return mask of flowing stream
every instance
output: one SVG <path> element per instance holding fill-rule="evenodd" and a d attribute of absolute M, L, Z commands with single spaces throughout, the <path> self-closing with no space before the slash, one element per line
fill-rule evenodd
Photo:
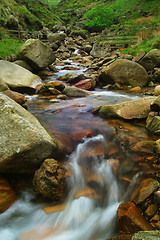
<path fill-rule="evenodd" d="M 70 153 L 66 156 L 68 165 L 72 173 L 71 177 L 68 179 L 69 193 L 64 203 L 64 209 L 47 215 L 42 209 L 48 204 L 34 201 L 35 195 L 31 189 L 25 190 L 15 204 L 0 216 L 0 238 L 4 240 L 96 240 L 105 240 L 117 233 L 116 220 L 116 215 L 117 209 L 120 203 L 129 199 L 130 193 L 136 182 L 135 179 L 138 179 L 141 169 L 136 167 L 134 162 L 135 154 L 129 152 L 129 147 L 122 142 L 122 135 L 129 143 L 134 142 L 136 138 L 145 139 L 149 138 L 145 130 L 139 125 L 132 126 L 126 123 L 124 131 L 121 133 L 119 138 L 114 138 L 114 130 L 110 123 L 98 116 L 92 114 L 91 111 L 94 105 L 99 106 L 107 104 L 114 104 L 120 102 L 138 98 L 137 96 L 121 94 L 96 89 L 90 96 L 84 98 L 80 98 L 64 101 L 60 103 L 51 103 L 48 99 L 42 98 L 37 95 L 33 96 L 28 96 L 29 106 L 29 111 L 36 116 L 49 132 L 59 139 L 68 149 Z M 57 77 L 65 73 L 60 66 L 59 67 Z M 114 126 L 120 126 L 122 122 L 117 122 Z"/>

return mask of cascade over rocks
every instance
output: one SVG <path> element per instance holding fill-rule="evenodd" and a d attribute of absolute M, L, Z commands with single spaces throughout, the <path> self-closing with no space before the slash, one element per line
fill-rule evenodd
<path fill-rule="evenodd" d="M 32 68 L 36 70 L 42 70 L 44 69 L 54 62 L 56 58 L 51 48 L 47 45 L 42 42 L 38 39 L 29 39 L 21 46 L 20 51 L 20 58 L 23 60 L 27 61 L 29 65 L 31 65 Z"/>
<path fill-rule="evenodd" d="M 145 98 L 141 98 L 137 100 L 132 100 L 127 102 L 123 102 L 118 104 L 112 105 L 106 105 L 101 107 L 99 112 L 100 112 L 101 115 L 106 118 L 119 118 L 127 120 L 140 119 L 148 118 L 147 117 L 150 111 L 150 106 L 153 102 L 155 99 L 155 97 L 147 97 Z"/>
<path fill-rule="evenodd" d="M 139 62 L 147 71 L 150 71 L 154 69 L 155 67 L 159 67 L 160 65 L 160 50 L 158 49 L 153 49 L 147 53 Z"/>
<path fill-rule="evenodd" d="M 110 84 L 118 83 L 121 85 L 130 85 L 134 87 L 138 86 L 142 87 L 146 85 L 148 81 L 148 75 L 145 69 L 139 64 L 135 62 L 125 59 L 118 59 L 109 65 L 103 68 L 101 71 L 99 76 L 100 80 L 101 81 L 105 84 Z"/>
<path fill-rule="evenodd" d="M 37 75 L 33 74 L 29 71 L 22 67 L 18 66 L 18 65 L 7 61 L 1 60 L 0 61 L 0 86 L 3 84 L 5 84 L 14 89 L 15 88 L 26 88 L 26 91 L 28 87 L 29 88 L 35 89 L 38 84 L 41 84 L 42 81 L 41 80 Z"/>
<path fill-rule="evenodd" d="M 58 162 L 57 160 L 53 159 L 46 159 L 41 166 L 35 173 L 33 181 L 33 184 L 35 191 L 40 193 L 46 198 L 57 201 L 62 200 L 64 196 L 66 193 L 67 186 L 65 181 L 66 179 L 65 175 L 67 171 L 65 168 L 64 164 Z"/>
<path fill-rule="evenodd" d="M 44 159 L 50 156 L 55 156 L 59 153 L 61 149 L 60 145 L 57 140 L 52 137 L 42 126 L 36 118 L 30 113 L 14 101 L 4 94 L 0 92 L 0 110 L 1 114 L 0 123 L 1 128 L 0 129 L 0 173 L 33 173 L 40 165 Z"/>

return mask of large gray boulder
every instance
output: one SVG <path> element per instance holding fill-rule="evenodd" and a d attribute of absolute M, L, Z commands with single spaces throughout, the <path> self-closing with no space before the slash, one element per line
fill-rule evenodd
<path fill-rule="evenodd" d="M 54 62 L 56 58 L 51 48 L 47 45 L 42 42 L 38 39 L 29 39 L 21 46 L 20 51 L 20 58 L 28 62 L 30 66 L 36 70 L 40 70 L 44 69 Z"/>
<path fill-rule="evenodd" d="M 28 88 L 36 88 L 36 86 L 42 83 L 41 79 L 36 75 L 34 74 L 22 67 L 10 62 L 2 60 L 0 60 L 0 85 L 7 85 L 12 88 L 24 87 Z"/>
<path fill-rule="evenodd" d="M 126 102 L 121 103 L 113 105 L 106 105 L 101 107 L 99 112 L 100 112 L 101 115 L 106 118 L 118 118 L 127 120 L 138 119 L 142 119 L 147 118 L 148 115 L 150 111 L 150 106 L 155 99 L 155 97 L 145 97 L 147 98 L 142 98 L 137 100 L 133 100 Z"/>
<path fill-rule="evenodd" d="M 135 62 L 125 59 L 120 59 L 115 61 L 109 65 L 103 68 L 101 72 L 99 77 L 101 82 L 102 82 L 105 84 L 111 84 L 118 83 L 121 85 L 129 85 L 134 86 L 132 87 L 138 86 L 142 87 L 146 85 L 148 81 L 148 75 L 145 69 L 139 64 Z"/>
<path fill-rule="evenodd" d="M 148 71 L 150 71 L 154 69 L 155 67 L 159 67 L 160 65 L 160 50 L 158 49 L 153 49 L 147 53 L 140 61 L 139 63 Z"/>
<path fill-rule="evenodd" d="M 40 165 L 44 159 L 50 156 L 56 157 L 59 152 L 61 147 L 57 140 L 48 133 L 34 116 L 9 97 L 2 93 L 0 93 L 0 155 L 0 173 L 31 173 L 35 171 Z"/>
<path fill-rule="evenodd" d="M 140 231 L 134 234 L 131 238 L 131 240 L 156 240 L 160 239 L 160 231 L 156 230 L 152 231 Z"/>

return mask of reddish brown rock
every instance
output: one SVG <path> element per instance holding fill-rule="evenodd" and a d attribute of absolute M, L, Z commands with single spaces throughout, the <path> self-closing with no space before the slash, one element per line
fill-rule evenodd
<path fill-rule="evenodd" d="M 0 179 L 0 213 L 4 212 L 5 211 L 16 201 L 17 197 L 15 193 L 12 189 L 8 182 L 5 179 L 1 178 Z"/>
<path fill-rule="evenodd" d="M 149 205 L 147 209 L 145 211 L 146 216 L 150 218 L 154 216 L 154 215 L 158 210 L 158 206 L 156 204 L 152 204 L 150 205 Z"/>
<path fill-rule="evenodd" d="M 130 240 L 132 236 L 132 234 L 123 234 L 119 235 L 115 237 L 110 238 L 107 240 Z"/>
<path fill-rule="evenodd" d="M 21 105 L 25 104 L 27 100 L 25 96 L 22 94 L 14 91 L 8 90 L 4 91 L 4 93 L 9 97 L 15 101 L 19 104 Z"/>
<path fill-rule="evenodd" d="M 133 202 L 128 202 L 120 204 L 120 205 L 117 212 L 118 216 L 118 224 L 119 230 L 121 234 L 132 234 L 139 231 L 149 230 L 153 230 L 154 229 L 150 223 L 145 219 L 140 210 Z"/>
<path fill-rule="evenodd" d="M 143 202 L 155 191 L 159 188 L 159 182 L 151 178 L 150 178 L 143 180 L 140 186 L 140 190 L 139 188 L 137 195 L 133 198 L 135 199 L 131 199 L 137 204 L 139 204 Z"/>
<path fill-rule="evenodd" d="M 75 84 L 74 85 L 74 86 L 85 90 L 89 90 L 92 89 L 93 86 L 92 85 L 91 79 L 84 79 L 86 80 L 82 80 Z"/>

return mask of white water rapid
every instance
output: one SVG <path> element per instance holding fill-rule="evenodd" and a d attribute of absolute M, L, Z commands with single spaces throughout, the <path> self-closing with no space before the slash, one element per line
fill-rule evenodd
<path fill-rule="evenodd" d="M 115 229 L 115 220 L 116 212 L 121 200 L 119 189 L 113 169 L 114 163 L 114 159 L 105 159 L 103 155 L 95 156 L 95 146 L 98 144 L 106 144 L 104 137 L 102 135 L 98 135 L 91 138 L 86 138 L 83 142 L 78 145 L 76 150 L 69 157 L 69 165 L 72 172 L 72 177 L 69 178 L 69 183 L 70 191 L 65 203 L 66 205 L 65 210 L 47 215 L 42 209 L 44 204 L 35 204 L 32 200 L 33 196 L 32 193 L 28 192 L 23 193 L 21 199 L 17 201 L 14 205 L 5 212 L 0 215 L 0 223 L 1 221 L 0 234 L 2 240 L 38 240 L 42 239 L 47 240 L 95 240 L 105 240 L 110 237 Z M 35 237 L 34 234 L 28 235 L 25 233 L 33 229 L 37 231 L 40 236 L 48 227 L 51 232 L 43 237 Z M 79 194 L 79 192 L 83 192 L 84 189 L 92 189 L 91 194 L 89 197 L 84 194 Z M 80 196 L 76 197 L 77 193 Z"/>

